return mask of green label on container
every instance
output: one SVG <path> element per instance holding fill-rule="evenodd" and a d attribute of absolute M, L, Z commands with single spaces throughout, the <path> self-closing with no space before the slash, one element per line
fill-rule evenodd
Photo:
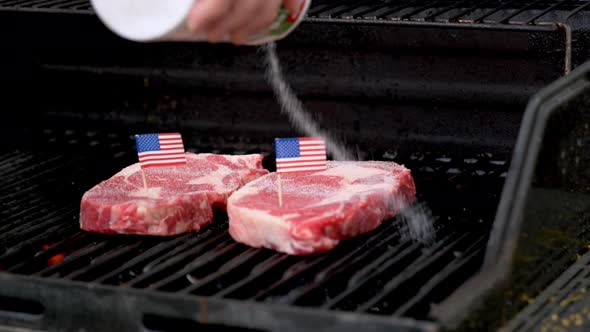
<path fill-rule="evenodd" d="M 269 33 L 274 36 L 283 34 L 289 31 L 298 21 L 301 15 L 303 10 L 303 5 L 297 13 L 291 13 L 284 7 L 280 8 L 277 18 L 273 24 L 270 28 Z"/>

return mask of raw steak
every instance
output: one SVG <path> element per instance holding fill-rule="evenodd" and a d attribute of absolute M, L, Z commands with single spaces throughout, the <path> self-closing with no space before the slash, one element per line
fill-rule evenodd
<path fill-rule="evenodd" d="M 253 247 L 264 247 L 294 255 L 303 255 L 323 252 L 334 248 L 341 240 L 371 231 L 377 227 L 385 220 L 395 216 L 403 205 L 411 203 L 415 197 L 415 185 L 409 169 L 392 162 L 328 162 L 328 170 L 309 173 L 282 174 L 283 206 L 279 207 L 277 187 L 277 173 L 270 174 L 250 183 L 232 195 L 228 201 L 227 209 L 230 220 L 229 230 L 232 237 L 237 241 Z"/>
<path fill-rule="evenodd" d="M 202 227 L 211 223 L 213 215 L 213 207 L 225 208 L 228 197 L 243 185 L 268 173 L 261 166 L 263 155 L 231 156 L 187 153 L 187 166 L 145 169 L 149 190 L 144 189 L 139 163 L 132 165 L 124 169 L 109 179 L 99 184 L 84 194 L 81 203 L 80 227 L 91 232 L 135 234 L 166 236 L 193 231 L 199 231 Z"/>

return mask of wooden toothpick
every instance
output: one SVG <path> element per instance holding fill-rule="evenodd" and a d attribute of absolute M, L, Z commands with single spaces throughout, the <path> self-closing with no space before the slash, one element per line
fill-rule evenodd
<path fill-rule="evenodd" d="M 148 188 L 148 187 L 146 175 L 143 168 L 141 167 L 140 166 L 143 180 L 144 188 L 147 192 Z"/>
<path fill-rule="evenodd" d="M 283 201 L 282 184 L 282 180 L 280 172 L 278 175 L 278 194 L 279 206 L 282 207 L 283 205 Z"/>

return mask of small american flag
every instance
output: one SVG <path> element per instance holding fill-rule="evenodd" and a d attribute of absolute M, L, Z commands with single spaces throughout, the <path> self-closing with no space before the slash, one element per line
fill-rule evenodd
<path fill-rule="evenodd" d="M 187 162 L 183 143 L 181 135 L 178 133 L 163 133 L 159 134 L 152 134 L 136 135 L 136 141 L 139 160 L 142 168 L 162 167 L 171 166 L 178 166 L 185 165 Z"/>
<path fill-rule="evenodd" d="M 327 166 L 327 160 L 325 142 L 322 138 L 275 138 L 277 173 L 289 173 L 326 170 Z"/>

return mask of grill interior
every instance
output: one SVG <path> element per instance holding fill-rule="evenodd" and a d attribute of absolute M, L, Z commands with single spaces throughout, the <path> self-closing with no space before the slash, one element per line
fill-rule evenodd
<path fill-rule="evenodd" d="M 162 325 L 148 311 L 171 299 L 208 299 L 264 304 L 269 308 L 308 309 L 323 319 L 355 312 L 354 319 L 370 316 L 371 320 L 400 327 L 400 317 L 431 321 L 431 306 L 444 300 L 480 268 L 526 102 L 536 90 L 564 74 L 570 62 L 564 27 L 542 23 L 557 22 L 583 24 L 590 2 L 517 0 L 499 1 L 314 1 L 306 23 L 278 48 L 289 79 L 319 123 L 343 137 L 362 159 L 392 160 L 411 168 L 416 181 L 419 202 L 431 208 L 437 233 L 434 243 L 425 245 L 409 241 L 404 221 L 392 220 L 373 232 L 345 242 L 331 252 L 313 257 L 292 257 L 236 244 L 227 233 L 227 215 L 218 212 L 215 223 L 201 232 L 168 238 L 99 235 L 81 232 L 78 227 L 79 200 L 86 190 L 137 160 L 132 137 L 138 133 L 172 130 L 182 132 L 188 151 L 233 154 L 264 153 L 266 168 L 273 169 L 272 137 L 294 135 L 262 76 L 261 55 L 250 49 L 189 44 L 137 45 L 113 37 L 93 16 L 64 14 L 92 14 L 87 0 L 0 0 L 0 26 L 19 26 L 21 34 L 7 34 L 11 52 L 4 52 L 0 63 L 11 84 L 6 86 L 6 119 L 0 131 L 4 143 L 0 150 L 0 269 L 24 280 L 31 276 L 41 278 L 43 286 L 62 284 L 62 300 L 76 287 L 105 285 L 125 299 L 140 294 L 159 297 L 142 308 L 143 324 L 159 331 Z M 0 297 L 0 310 L 26 314 L 32 323 L 44 312 L 31 302 Z M 525 279 L 547 284 L 541 264 L 528 272 Z M 91 303 L 67 306 L 60 312 L 96 309 L 94 294 Z M 189 319 L 195 318 L 181 301 L 169 305 Z M 47 29 L 32 29 L 27 19 L 34 19 Z M 272 325 L 272 319 L 265 322 L 250 322 L 251 328 Z M 587 57 L 582 47 L 578 52 L 578 62 Z M 47 316 L 58 316 L 46 305 Z M 234 319 L 239 326 L 249 319 Z"/>
<path fill-rule="evenodd" d="M 543 292 L 535 299 L 533 303 L 522 312 L 506 327 L 507 331 L 528 331 L 532 330 L 545 331 L 557 330 L 564 331 L 586 331 L 590 325 L 590 312 L 588 292 L 590 277 L 589 265 L 590 261 L 590 254 L 586 253 Z"/>
<path fill-rule="evenodd" d="M 583 0 L 514 0 L 510 1 L 496 0 L 479 1 L 475 0 L 442 0 L 436 1 L 414 0 L 400 2 L 384 0 L 349 0 L 345 1 L 331 0 L 315 0 L 308 14 L 308 19 L 348 19 L 400 21 L 440 22 L 499 24 L 539 24 L 553 22 L 562 22 L 574 17 L 583 19 L 589 9 L 590 2 Z M 92 14 L 93 12 L 88 0 L 1 0 L 0 9 L 5 8 L 12 10 L 17 9 L 30 11 Z"/>
<path fill-rule="evenodd" d="M 588 1 L 550 1 L 544 0 L 532 1 L 502 1 L 498 0 L 478 1 L 469 0 L 459 1 L 409 1 L 400 3 L 393 1 L 340 1 L 330 0 L 328 1 L 320 1 L 309 13 L 309 18 L 327 19 L 325 18 L 375 20 L 404 21 L 472 23 L 501 24 L 535 24 L 566 20 L 587 10 Z"/>
<path fill-rule="evenodd" d="M 2 172 L 0 196 L 2 200 L 0 248 L 0 265 L 3 271 L 47 278 L 55 278 L 143 289 L 319 308 L 329 310 L 350 311 L 428 319 L 429 305 L 443 299 L 481 265 L 487 236 L 507 167 L 506 158 L 489 154 L 453 156 L 437 152 L 407 154 L 402 151 L 384 151 L 380 159 L 401 161 L 414 171 L 420 200 L 428 204 L 436 217 L 436 239 L 432 245 L 426 246 L 409 240 L 404 233 L 404 227 L 394 221 L 385 223 L 380 229 L 344 243 L 328 254 L 305 258 L 291 257 L 266 250 L 249 248 L 232 241 L 227 232 L 226 216 L 220 212 L 214 225 L 197 234 L 188 234 L 168 239 L 124 236 L 107 236 L 82 232 L 78 228 L 78 203 L 83 192 L 135 160 L 131 136 L 116 133 L 82 132 L 74 130 L 58 131 L 47 129 L 35 137 L 37 141 L 46 143 L 39 147 L 3 150 L 1 168 Z M 196 145 L 189 141 L 186 145 L 194 152 L 228 151 L 227 147 Z M 244 152 L 256 152 L 256 148 L 244 147 Z"/>

